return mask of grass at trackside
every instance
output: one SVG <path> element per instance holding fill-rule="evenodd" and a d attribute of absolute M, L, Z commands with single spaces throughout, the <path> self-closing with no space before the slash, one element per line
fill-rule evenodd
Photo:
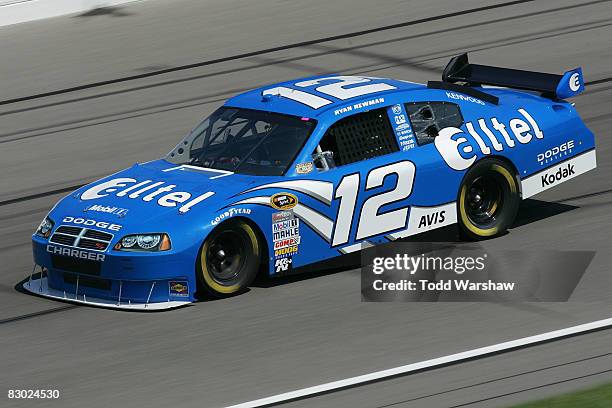
<path fill-rule="evenodd" d="M 612 407 L 612 383 L 608 384 L 570 394 L 555 397 L 539 401 L 514 406 L 510 408 L 608 408 Z"/>

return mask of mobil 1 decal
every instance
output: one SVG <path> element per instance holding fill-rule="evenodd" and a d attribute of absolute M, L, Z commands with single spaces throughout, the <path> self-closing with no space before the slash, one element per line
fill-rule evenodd
<path fill-rule="evenodd" d="M 416 145 L 416 140 L 411 127 L 407 113 L 404 108 L 403 104 L 397 104 L 387 108 L 388 115 L 401 150 L 406 151 L 415 147 Z"/>
<path fill-rule="evenodd" d="M 487 118 L 482 118 L 464 123 L 465 131 L 459 128 L 449 127 L 442 129 L 434 140 L 435 147 L 449 167 L 455 170 L 460 171 L 467 169 L 476 161 L 479 155 L 488 155 L 510 149 L 522 144 L 528 144 L 544 138 L 544 134 L 534 117 L 525 109 L 521 108 L 514 112 L 510 119 L 506 121 L 502 121 L 495 117 Z"/>

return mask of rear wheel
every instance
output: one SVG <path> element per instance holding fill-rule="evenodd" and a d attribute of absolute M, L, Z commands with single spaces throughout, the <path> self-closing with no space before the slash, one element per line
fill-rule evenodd
<path fill-rule="evenodd" d="M 458 203 L 458 220 L 463 234 L 472 239 L 483 239 L 498 236 L 506 232 L 513 223 L 519 208 L 520 200 L 518 185 L 513 169 L 503 161 L 495 159 L 490 159 L 478 163 L 467 173 L 460 188 Z"/>
<path fill-rule="evenodd" d="M 216 228 L 207 238 L 200 251 L 199 274 L 199 280 L 201 285 L 206 292 L 216 297 L 223 297 L 242 292 L 252 283 L 259 270 L 261 254 L 261 248 L 254 229 L 247 223 L 240 220 L 226 222 Z"/>

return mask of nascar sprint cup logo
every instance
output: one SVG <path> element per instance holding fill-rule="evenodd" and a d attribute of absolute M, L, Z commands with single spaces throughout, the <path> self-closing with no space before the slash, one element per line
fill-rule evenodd
<path fill-rule="evenodd" d="M 477 159 L 476 148 L 484 155 L 490 155 L 493 150 L 498 152 L 503 150 L 507 147 L 512 148 L 518 144 L 526 144 L 535 139 L 543 139 L 544 135 L 536 121 L 526 110 L 521 108 L 517 110 L 521 117 L 511 118 L 508 124 L 502 123 L 495 117 L 488 119 L 480 118 L 475 123 L 469 122 L 465 123 L 467 134 L 461 129 L 454 127 L 449 127 L 442 129 L 434 140 L 434 144 L 448 166 L 455 170 L 460 171 L 469 168 Z M 467 138 L 468 133 L 476 145 Z"/>

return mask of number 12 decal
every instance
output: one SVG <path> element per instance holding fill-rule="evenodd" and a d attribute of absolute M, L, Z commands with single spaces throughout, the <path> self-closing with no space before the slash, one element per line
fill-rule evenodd
<path fill-rule="evenodd" d="M 366 180 L 365 191 L 382 186 L 386 177 L 394 174 L 398 175 L 394 189 L 367 198 L 362 205 L 359 215 L 355 240 L 357 241 L 405 227 L 408 214 L 408 206 L 383 213 L 379 212 L 382 206 L 403 200 L 409 197 L 412 191 L 416 169 L 414 163 L 407 161 L 403 161 L 373 169 L 368 174 Z M 348 242 L 354 216 L 359 191 L 360 181 L 360 173 L 354 173 L 343 177 L 335 191 L 334 198 L 340 201 L 335 227 L 332 239 L 332 246 L 342 245 Z"/>
<path fill-rule="evenodd" d="M 315 90 L 323 94 L 342 100 L 349 99 L 355 97 L 384 91 L 396 89 L 396 87 L 386 83 L 377 82 L 371 83 L 374 78 L 354 76 L 334 76 L 298 82 L 294 84 L 296 87 L 305 88 L 311 87 L 317 85 L 324 81 L 338 81 L 333 83 L 316 87 Z M 269 89 L 263 91 L 261 95 L 272 95 L 284 97 L 306 105 L 314 109 L 318 109 L 326 105 L 333 103 L 331 100 L 303 91 L 282 86 Z M 366 85 L 352 86 L 357 84 L 364 84 Z"/>

